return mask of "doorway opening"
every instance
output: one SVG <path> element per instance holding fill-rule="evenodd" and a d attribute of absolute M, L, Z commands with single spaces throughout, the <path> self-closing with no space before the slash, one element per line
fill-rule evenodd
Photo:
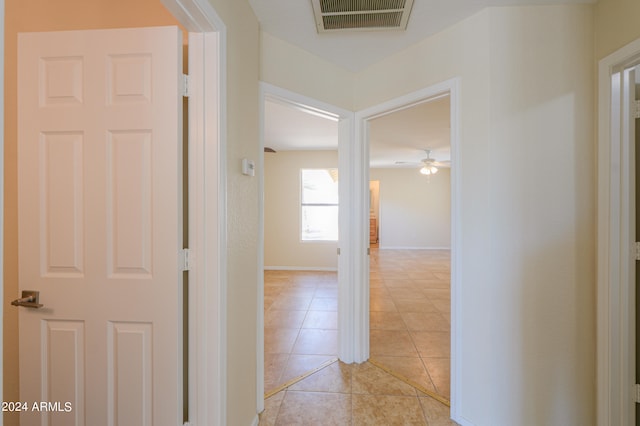
<path fill-rule="evenodd" d="M 293 380 L 336 359 L 337 355 L 338 239 L 339 190 L 338 155 L 338 119 L 323 115 L 267 97 L 264 102 L 264 155 L 263 159 L 264 251 L 264 314 L 265 398 L 288 386 Z"/>
<path fill-rule="evenodd" d="M 459 248 L 458 193 L 458 116 L 459 104 L 457 79 L 453 79 L 379 105 L 356 114 L 356 128 L 357 140 L 363 148 L 366 171 L 362 185 L 369 189 L 370 180 L 380 180 L 380 206 L 378 231 L 379 247 L 373 248 L 364 274 L 365 282 L 360 297 L 367 299 L 367 311 L 371 310 L 370 320 L 362 331 L 370 334 L 369 352 L 373 361 L 399 376 L 405 377 L 442 401 L 450 402 L 452 418 L 457 418 L 457 351 L 461 334 L 456 320 L 458 301 L 456 268 Z M 419 221 L 420 213 L 415 214 L 417 219 L 406 234 L 404 241 L 394 240 L 401 233 L 390 226 L 389 235 L 385 230 L 385 222 L 403 208 L 394 209 L 398 203 L 408 204 L 424 201 L 409 197 L 404 201 L 396 200 L 399 191 L 394 189 L 396 175 L 402 175 L 425 178 L 416 184 L 420 191 L 428 191 L 440 210 L 430 230 L 425 217 L 435 214 L 432 204 L 432 211 L 422 214 L 423 222 Z M 412 136 L 384 140 L 385 126 L 410 118 L 412 113 L 426 120 L 423 109 L 432 108 L 433 118 L 437 113 L 442 124 L 440 140 L 428 140 L 429 134 L 437 133 L 435 128 L 417 133 L 417 139 L 399 149 L 387 167 L 380 167 L 375 161 L 382 161 L 382 153 L 395 147 L 384 145 L 409 141 Z M 420 169 L 432 166 L 430 159 L 440 160 L 434 175 L 421 174 Z M 391 335 L 404 340 L 392 346 L 387 343 Z M 426 229 L 427 239 L 420 242 L 414 238 Z M 385 201 L 385 186 L 390 186 L 391 197 Z M 438 187 L 447 189 L 440 197 L 433 191 Z M 427 240 L 444 229 L 441 239 Z M 408 258 L 409 269 L 404 269 L 402 257 Z M 370 228 L 370 211 L 365 221 Z M 406 353 L 397 352 L 401 346 L 406 349 Z M 410 370 L 409 365 L 416 367 L 417 374 Z M 403 123 L 402 128 L 409 129 L 408 123 Z M 434 385 L 433 376 L 440 386 Z"/>
<path fill-rule="evenodd" d="M 338 337 L 348 324 L 338 320 L 341 287 L 346 285 L 348 274 L 340 255 L 350 232 L 344 224 L 349 201 L 344 190 L 352 180 L 344 167 L 344 158 L 348 153 L 349 129 L 352 113 L 265 83 L 261 83 L 261 152 L 258 163 L 259 190 L 262 195 L 259 205 L 260 227 L 258 278 L 258 347 L 257 366 L 258 412 L 263 410 L 265 396 L 276 392 L 301 376 L 335 361 L 343 349 Z"/>
<path fill-rule="evenodd" d="M 370 360 L 403 377 L 423 392 L 448 403 L 450 396 L 450 305 L 451 191 L 450 96 L 446 94 L 400 110 L 369 120 L 370 179 L 374 179 L 380 189 L 375 198 L 372 191 L 370 210 Z"/>

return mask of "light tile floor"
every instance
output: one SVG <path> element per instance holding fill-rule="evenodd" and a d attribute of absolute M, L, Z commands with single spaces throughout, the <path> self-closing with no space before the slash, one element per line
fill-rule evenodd
<path fill-rule="evenodd" d="M 265 271 L 265 394 L 269 395 L 308 372 L 326 366 L 312 375 L 277 393 L 266 400 L 266 410 L 261 416 L 261 424 L 409 424 L 450 425 L 447 406 L 421 392 L 433 393 L 449 399 L 450 353 L 450 255 L 448 250 L 386 250 L 372 247 L 370 261 L 370 350 L 372 363 L 358 365 L 330 364 L 337 354 L 337 275 L 330 272 Z M 395 393 L 384 387 L 360 387 L 362 374 L 396 380 L 409 394 Z M 383 370 L 409 380 L 399 380 Z M 396 411 L 387 411 L 388 406 L 396 406 Z"/>
<path fill-rule="evenodd" d="M 336 358 L 337 354 L 337 276 L 336 272 L 265 271 L 264 279 L 265 321 L 265 394 L 269 394 L 283 384 Z"/>
<path fill-rule="evenodd" d="M 437 394 L 449 400 L 450 391 L 450 250 L 389 250 L 372 248 L 370 259 L 370 350 L 371 360 L 406 378 L 410 378 L 418 387 Z"/>
<path fill-rule="evenodd" d="M 267 426 L 276 425 L 413 425 L 443 426 L 456 425 L 449 418 L 449 407 L 426 395 L 374 365 L 368 362 L 361 364 L 346 364 L 336 361 L 265 400 L 265 411 L 261 413 L 259 425 Z"/>

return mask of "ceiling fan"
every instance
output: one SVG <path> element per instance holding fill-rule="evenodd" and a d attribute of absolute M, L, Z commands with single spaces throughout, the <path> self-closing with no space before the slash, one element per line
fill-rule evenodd
<path fill-rule="evenodd" d="M 450 161 L 438 161 L 430 157 L 431 151 L 430 149 L 424 149 L 427 157 L 421 160 L 421 162 L 416 162 L 396 161 L 395 165 L 396 164 L 414 164 L 417 166 L 422 166 L 420 169 L 420 173 L 426 175 L 431 175 L 437 173 L 438 169 L 445 167 L 450 167 Z"/>

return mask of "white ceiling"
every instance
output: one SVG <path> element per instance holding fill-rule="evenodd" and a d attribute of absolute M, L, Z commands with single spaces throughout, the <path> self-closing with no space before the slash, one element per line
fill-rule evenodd
<path fill-rule="evenodd" d="M 410 164 L 396 165 L 397 161 L 418 163 L 426 156 L 425 149 L 431 150 L 431 157 L 439 161 L 446 161 L 450 159 L 450 143 L 449 139 L 450 129 L 449 116 L 450 103 L 448 95 L 440 98 L 427 102 L 374 119 L 370 123 L 370 167 L 416 167 Z M 267 100 L 265 106 L 264 145 L 278 151 L 301 150 L 338 150 L 338 121 L 320 117 L 293 106 Z"/>
<path fill-rule="evenodd" d="M 370 139 L 370 166 L 375 168 L 380 167 L 417 167 L 410 164 L 399 165 L 395 162 L 418 163 L 427 156 L 425 150 L 430 150 L 430 158 L 440 161 L 450 161 L 450 99 L 448 95 L 440 98 L 385 115 L 370 121 L 369 135 Z"/>
<path fill-rule="evenodd" d="M 317 34 L 311 0 L 249 0 L 263 31 L 299 47 L 311 53 L 346 69 L 356 72 L 422 40 L 489 6 L 579 3 L 594 3 L 596 0 L 415 0 L 406 31 L 380 31 L 325 33 Z M 379 118 L 371 122 L 370 143 L 371 167 L 404 167 L 396 165 L 395 161 L 417 162 L 426 157 L 424 150 L 431 149 L 431 157 L 439 161 L 449 161 L 449 98 L 445 97 Z M 267 101 L 265 107 L 265 146 L 280 150 L 310 150 L 337 149 L 337 122 L 320 117 L 288 105 Z"/>
<path fill-rule="evenodd" d="M 264 129 L 264 145 L 278 151 L 301 150 L 338 150 L 338 122 L 309 113 L 304 110 L 287 104 L 266 100 L 265 104 Z"/>
<path fill-rule="evenodd" d="M 361 70 L 466 18 L 489 6 L 583 3 L 595 3 L 595 0 L 415 0 L 406 31 L 368 31 L 329 33 L 317 34 L 311 0 L 249 0 L 263 31 L 299 47 L 317 56 L 354 72 Z"/>

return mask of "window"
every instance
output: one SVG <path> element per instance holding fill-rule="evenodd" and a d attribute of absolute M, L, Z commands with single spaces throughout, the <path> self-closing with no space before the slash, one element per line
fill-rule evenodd
<path fill-rule="evenodd" d="M 338 169 L 301 169 L 301 241 L 338 241 Z"/>

